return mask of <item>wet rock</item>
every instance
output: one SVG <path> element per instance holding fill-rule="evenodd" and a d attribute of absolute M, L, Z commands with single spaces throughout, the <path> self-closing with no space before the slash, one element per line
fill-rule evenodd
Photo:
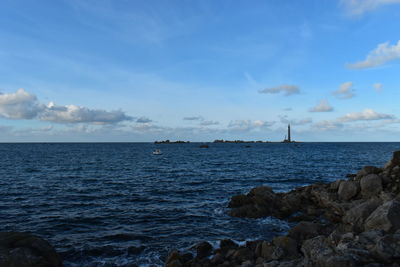
<path fill-rule="evenodd" d="M 172 250 L 167 257 L 166 262 L 167 264 L 172 262 L 176 260 L 180 260 L 181 258 L 181 256 L 178 250 Z"/>
<path fill-rule="evenodd" d="M 32 267 L 36 266 L 51 267 L 59 267 L 63 266 L 61 258 L 47 241 L 38 237 L 28 233 L 14 232 L 0 232 L 0 266 L 11 266 Z"/>
<path fill-rule="evenodd" d="M 383 189 L 382 184 L 382 180 L 378 175 L 374 174 L 369 174 L 361 179 L 360 181 L 361 193 L 363 197 L 363 198 L 367 198 L 378 195 L 382 190 Z"/>
<path fill-rule="evenodd" d="M 380 206 L 366 219 L 364 227 L 365 227 L 365 230 L 382 230 L 386 232 L 393 232 L 400 229 L 400 202 L 396 200 L 392 200 L 385 203 Z"/>
<path fill-rule="evenodd" d="M 229 239 L 224 239 L 220 241 L 220 248 L 223 250 L 228 250 L 233 248 L 237 248 L 238 246 L 238 244 L 237 244 L 233 241 Z"/>
<path fill-rule="evenodd" d="M 351 199 L 356 196 L 359 191 L 359 186 L 357 182 L 353 181 L 344 181 L 340 183 L 338 190 L 338 195 L 339 199 L 346 201 L 350 200 Z"/>
<path fill-rule="evenodd" d="M 330 184 L 330 189 L 336 191 L 339 189 L 339 186 L 342 181 L 343 183 L 343 180 L 337 180 L 335 181 Z"/>
<path fill-rule="evenodd" d="M 196 258 L 201 259 L 210 255 L 212 251 L 212 245 L 205 241 L 200 243 L 195 246 L 196 250 Z"/>
<path fill-rule="evenodd" d="M 347 224 L 349 224 L 353 226 L 353 230 L 357 232 L 362 232 L 364 229 L 364 222 L 373 211 L 381 204 L 379 200 L 375 199 L 376 200 L 370 200 L 362 203 L 348 210 L 343 218 L 343 222 Z"/>
<path fill-rule="evenodd" d="M 218 253 L 214 255 L 211 259 L 211 263 L 214 265 L 222 264 L 223 263 L 225 259 L 223 255 L 220 253 Z"/>

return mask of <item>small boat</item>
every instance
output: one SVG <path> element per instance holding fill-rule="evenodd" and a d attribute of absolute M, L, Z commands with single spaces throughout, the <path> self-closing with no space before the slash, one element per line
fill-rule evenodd
<path fill-rule="evenodd" d="M 154 156 L 155 155 L 162 155 L 162 153 L 160 149 L 157 149 L 152 152 Z"/>

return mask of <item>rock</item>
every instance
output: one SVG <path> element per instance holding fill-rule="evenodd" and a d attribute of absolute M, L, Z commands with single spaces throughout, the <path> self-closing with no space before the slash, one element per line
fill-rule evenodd
<path fill-rule="evenodd" d="M 238 244 L 237 244 L 233 241 L 229 239 L 224 239 L 220 241 L 220 248 L 223 250 L 228 250 L 233 248 L 237 248 L 238 246 Z"/>
<path fill-rule="evenodd" d="M 330 184 L 330 189 L 336 191 L 339 189 L 339 186 L 342 181 L 343 183 L 343 180 L 337 180 L 335 181 Z"/>
<path fill-rule="evenodd" d="M 382 180 L 378 175 L 374 174 L 368 174 L 367 176 L 363 177 L 360 181 L 361 193 L 364 198 L 367 198 L 378 195 L 382 190 L 383 189 L 382 184 Z"/>
<path fill-rule="evenodd" d="M 340 183 L 338 190 L 338 195 L 339 199 L 347 201 L 351 199 L 355 196 L 356 196 L 359 191 L 359 187 L 357 182 L 353 181 L 344 181 Z"/>
<path fill-rule="evenodd" d="M 222 264 L 224 261 L 224 256 L 222 254 L 218 253 L 214 255 L 211 259 L 211 263 L 214 265 Z"/>
<path fill-rule="evenodd" d="M 304 256 L 313 263 L 315 263 L 319 262 L 320 258 L 325 257 L 332 255 L 333 255 L 334 251 L 332 247 L 329 244 L 328 240 L 323 236 L 317 236 L 315 237 L 307 240 L 303 242 L 303 244 L 301 247 L 301 252 L 302 250 Z"/>
<path fill-rule="evenodd" d="M 273 239 L 273 243 L 276 247 L 271 257 L 274 259 L 279 259 L 283 258 L 288 259 L 294 259 L 299 257 L 297 247 L 297 242 L 293 238 L 286 236 L 278 236 L 280 237 L 276 237 Z M 282 253 L 279 252 L 279 257 L 278 254 L 278 250 L 281 249 Z"/>
<path fill-rule="evenodd" d="M 61 259 L 52 246 L 45 240 L 28 233 L 14 232 L 0 232 L 0 266 L 11 266 L 32 267 L 36 266 L 51 267 L 59 267 L 63 266 Z"/>
<path fill-rule="evenodd" d="M 174 260 L 172 261 L 165 266 L 169 267 L 183 267 L 183 264 L 178 260 Z"/>
<path fill-rule="evenodd" d="M 248 260 L 244 262 L 239 266 L 242 267 L 253 267 L 254 265 L 252 261 Z"/>
<path fill-rule="evenodd" d="M 167 264 L 176 260 L 180 260 L 181 258 L 181 256 L 178 250 L 172 250 L 167 257 L 166 262 Z"/>
<path fill-rule="evenodd" d="M 357 240 L 361 247 L 366 249 L 368 250 L 372 250 L 373 248 L 377 243 L 384 235 L 384 232 L 381 230 L 371 230 L 373 231 L 368 231 L 360 233 Z"/>
<path fill-rule="evenodd" d="M 274 249 L 273 245 L 266 241 L 264 241 L 262 242 L 261 253 L 261 257 L 263 257 L 265 259 L 271 259 L 271 257 L 274 251 Z"/>
<path fill-rule="evenodd" d="M 312 238 L 319 235 L 319 230 L 321 226 L 318 224 L 310 222 L 304 222 L 304 221 L 299 223 L 295 226 L 290 229 L 288 235 L 294 239 L 298 242 L 302 242 L 304 240 Z"/>
<path fill-rule="evenodd" d="M 400 202 L 396 200 L 392 200 L 387 202 L 376 208 L 366 220 L 364 226 L 365 230 L 382 230 L 386 232 L 393 232 L 400 229 Z"/>
<path fill-rule="evenodd" d="M 389 170 L 396 166 L 399 166 L 400 164 L 400 151 L 396 151 L 392 153 L 394 154 L 393 155 L 391 160 L 386 164 L 384 168 Z"/>
<path fill-rule="evenodd" d="M 254 256 L 254 254 L 250 249 L 245 247 L 240 247 L 242 248 L 237 249 L 235 253 L 234 252 L 233 256 L 232 256 L 235 261 L 241 263 L 248 260 L 253 260 Z"/>
<path fill-rule="evenodd" d="M 356 175 L 356 179 L 359 179 L 367 175 L 372 174 L 377 174 L 381 172 L 382 171 L 381 169 L 374 166 L 364 166 Z"/>
<path fill-rule="evenodd" d="M 373 211 L 381 204 L 379 200 L 375 199 L 374 200 L 370 200 L 362 203 L 348 210 L 343 218 L 343 222 L 347 224 L 349 224 L 353 226 L 353 231 L 360 232 L 364 231 L 364 222 Z"/>
<path fill-rule="evenodd" d="M 395 261 L 399 261 L 400 259 L 400 234 L 389 234 L 379 239 L 375 246 L 372 250 L 375 255 L 383 261 L 387 263 L 391 263 Z"/>
<path fill-rule="evenodd" d="M 235 195 L 237 196 L 232 196 L 230 201 L 228 205 L 229 208 L 236 208 L 247 205 L 252 204 L 252 199 L 245 195 Z"/>
<path fill-rule="evenodd" d="M 200 243 L 195 246 L 197 254 L 196 253 L 196 258 L 201 259 L 210 255 L 212 251 L 212 245 L 205 241 Z"/>

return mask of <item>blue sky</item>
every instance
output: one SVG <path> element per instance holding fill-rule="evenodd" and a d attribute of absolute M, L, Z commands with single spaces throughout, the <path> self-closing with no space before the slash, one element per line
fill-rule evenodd
<path fill-rule="evenodd" d="M 400 0 L 322 0 L 288 1 L 275 0 L 261 1 L 206 1 L 50 0 L 2 0 L 0 6 L 0 141 L 151 141 L 163 139 L 201 141 L 210 141 L 216 139 L 283 140 L 288 122 L 292 124 L 293 138 L 300 141 L 400 141 L 400 108 L 398 104 L 400 83 Z"/>

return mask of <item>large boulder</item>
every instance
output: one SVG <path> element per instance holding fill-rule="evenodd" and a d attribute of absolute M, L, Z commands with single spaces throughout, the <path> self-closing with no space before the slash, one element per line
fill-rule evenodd
<path fill-rule="evenodd" d="M 304 241 L 301 247 L 302 252 L 305 257 L 305 266 L 325 266 L 326 262 L 330 257 L 334 255 L 334 250 L 329 243 L 326 237 L 322 236 L 318 236 L 311 239 Z"/>
<path fill-rule="evenodd" d="M 374 174 L 369 174 L 361 179 L 360 182 L 361 192 L 363 197 L 365 198 L 369 198 L 369 197 L 378 195 L 382 190 L 383 189 L 382 184 L 382 180 L 378 175 Z"/>
<path fill-rule="evenodd" d="M 298 241 L 296 242 L 301 242 L 304 240 L 312 238 L 318 236 L 320 233 L 321 225 L 316 223 L 303 221 L 294 226 L 289 231 L 289 236 L 296 240 Z"/>
<path fill-rule="evenodd" d="M 357 195 L 359 191 L 359 186 L 357 182 L 355 181 L 344 181 L 340 183 L 338 190 L 338 196 L 340 200 L 348 201 Z"/>
<path fill-rule="evenodd" d="M 400 229 L 400 202 L 396 200 L 392 200 L 383 204 L 377 208 L 375 210 L 366 220 L 364 226 L 365 230 L 382 230 L 386 232 L 393 232 Z"/>
<path fill-rule="evenodd" d="M 0 232 L 0 266 L 21 267 L 59 267 L 63 266 L 62 261 L 60 257 L 52 246 L 45 240 L 29 233 L 13 232 Z"/>
<path fill-rule="evenodd" d="M 381 203 L 378 199 L 372 199 L 370 200 L 362 203 L 354 207 L 347 211 L 342 221 L 347 224 L 351 225 L 353 227 L 353 231 L 360 232 L 364 231 L 364 222 L 368 217 Z"/>

